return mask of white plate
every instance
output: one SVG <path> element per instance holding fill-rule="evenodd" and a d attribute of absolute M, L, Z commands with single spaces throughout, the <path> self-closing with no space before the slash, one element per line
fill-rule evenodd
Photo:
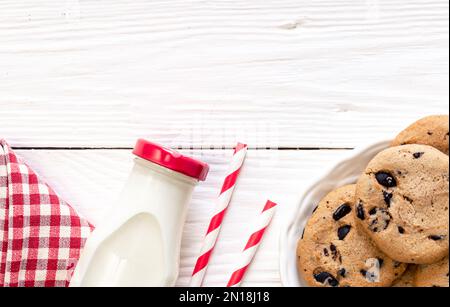
<path fill-rule="evenodd" d="M 304 287 L 308 285 L 298 276 L 296 264 L 297 259 L 296 254 L 297 243 L 312 212 L 322 198 L 334 189 L 348 184 L 355 183 L 360 175 L 365 169 L 370 161 L 380 152 L 388 147 L 391 142 L 383 141 L 358 150 L 353 151 L 350 157 L 338 163 L 317 180 L 310 188 L 306 190 L 300 200 L 293 216 L 292 220 L 288 221 L 286 227 L 282 230 L 280 240 L 280 275 L 283 286 L 290 287 Z"/>

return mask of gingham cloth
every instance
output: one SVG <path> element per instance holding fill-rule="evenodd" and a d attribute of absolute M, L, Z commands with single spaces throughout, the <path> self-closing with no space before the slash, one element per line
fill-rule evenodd
<path fill-rule="evenodd" d="M 91 225 L 83 218 L 68 204 L 59 198 L 51 188 L 45 183 L 25 164 L 18 158 L 4 140 L 0 140 L 0 246 L 1 250 L 0 273 L 0 286 L 7 287 L 67 287 L 83 246 L 92 229 Z"/>

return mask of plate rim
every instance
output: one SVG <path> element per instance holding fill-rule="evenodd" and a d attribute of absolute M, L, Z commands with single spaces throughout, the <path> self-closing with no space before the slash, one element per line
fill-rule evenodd
<path fill-rule="evenodd" d="M 291 271 L 289 267 L 289 258 L 292 257 L 289 247 L 289 242 L 295 227 L 304 210 L 303 203 L 319 184 L 323 183 L 327 177 L 341 166 L 361 157 L 366 153 L 376 148 L 388 148 L 392 140 L 383 140 L 381 141 L 367 143 L 358 147 L 351 151 L 343 158 L 330 163 L 331 166 L 326 167 L 325 171 L 322 172 L 311 181 L 313 183 L 306 187 L 308 188 L 303 189 L 296 203 L 296 207 L 292 211 L 292 218 L 286 221 L 281 228 L 279 239 L 279 271 L 281 283 L 283 287 L 294 287 L 299 286 L 297 281 L 296 286 L 289 277 L 289 271 Z M 300 281 L 300 277 L 297 275 L 298 281 Z"/>

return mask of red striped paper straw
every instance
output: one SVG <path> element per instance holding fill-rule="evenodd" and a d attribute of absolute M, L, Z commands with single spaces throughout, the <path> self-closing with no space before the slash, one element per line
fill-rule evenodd
<path fill-rule="evenodd" d="M 202 285 L 209 261 L 219 235 L 223 219 L 225 215 L 233 194 L 237 180 L 243 165 L 247 152 L 247 145 L 239 143 L 235 149 L 232 161 L 229 168 L 228 174 L 224 182 L 219 196 L 216 202 L 216 207 L 214 211 L 214 215 L 211 220 L 201 250 L 199 258 L 197 260 L 192 276 L 190 287 L 199 287 Z"/>
<path fill-rule="evenodd" d="M 244 276 L 256 253 L 264 234 L 272 219 L 274 215 L 277 204 L 268 200 L 262 212 L 259 216 L 256 222 L 252 228 L 252 233 L 246 244 L 236 268 L 231 277 L 226 287 L 238 287 L 241 285 Z"/>

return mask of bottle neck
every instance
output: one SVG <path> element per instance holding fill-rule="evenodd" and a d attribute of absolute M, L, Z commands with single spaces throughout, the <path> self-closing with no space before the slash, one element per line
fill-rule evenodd
<path fill-rule="evenodd" d="M 183 175 L 142 159 L 136 158 L 134 166 L 125 186 L 118 203 L 118 210 L 126 215 L 132 215 L 141 212 L 147 212 L 166 219 L 176 219 L 183 216 L 188 204 L 191 199 L 193 191 L 197 183 L 195 179 Z"/>

